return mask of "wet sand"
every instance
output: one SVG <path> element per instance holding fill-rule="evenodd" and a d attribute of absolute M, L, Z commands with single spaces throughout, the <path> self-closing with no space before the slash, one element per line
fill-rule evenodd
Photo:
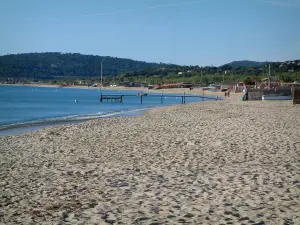
<path fill-rule="evenodd" d="M 111 118 L 89 121 L 81 124 L 52 127 L 29 133 L 7 137 L 0 137 L 0 223 L 5 224 L 157 224 L 300 224 L 300 106 L 292 106 L 291 101 L 251 102 L 240 102 L 233 96 L 225 101 L 203 102 L 155 109 L 142 116 Z"/>

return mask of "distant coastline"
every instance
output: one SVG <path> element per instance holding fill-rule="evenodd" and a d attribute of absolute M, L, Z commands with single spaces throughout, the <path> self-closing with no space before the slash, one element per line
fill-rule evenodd
<path fill-rule="evenodd" d="M 98 90 L 96 89 L 109 90 L 116 90 L 120 91 L 125 90 L 123 91 L 129 90 L 136 91 L 140 91 L 152 93 L 162 93 L 160 92 L 167 93 L 180 93 L 197 94 L 202 95 L 202 94 L 210 96 L 219 96 L 223 97 L 224 96 L 224 92 L 216 92 L 202 91 L 201 88 L 194 88 L 191 92 L 189 88 L 180 88 L 160 89 L 150 89 L 139 87 L 127 87 L 123 86 L 109 87 L 102 87 L 104 88 L 98 87 L 83 86 L 81 85 L 63 86 L 52 84 L 44 84 L 40 83 L 42 84 L 0 84 L 0 85 L 11 86 L 21 86 L 38 87 L 59 88 L 65 88 L 86 89 L 93 89 Z M 231 93 L 231 95 L 241 97 L 243 93 Z"/>

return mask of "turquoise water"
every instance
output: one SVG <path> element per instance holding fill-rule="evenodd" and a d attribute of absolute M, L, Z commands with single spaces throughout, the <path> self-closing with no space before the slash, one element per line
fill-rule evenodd
<path fill-rule="evenodd" d="M 70 123 L 111 116 L 134 115 L 143 113 L 143 110 L 155 107 L 181 103 L 181 98 L 171 97 L 164 97 L 162 105 L 160 97 L 143 97 L 143 104 L 140 103 L 140 98 L 135 96 L 129 97 L 124 97 L 123 103 L 115 102 L 106 102 L 100 103 L 99 97 L 101 93 L 99 89 L 86 89 L 64 88 L 30 87 L 28 86 L 0 86 L 0 135 L 6 135 L 11 133 L 7 129 L 13 129 L 17 128 L 21 132 L 35 130 L 41 127 L 59 123 Z M 139 91 L 120 91 L 104 90 L 102 94 L 131 94 L 136 95 Z M 185 102 L 202 101 L 198 98 L 187 98 Z M 152 93 L 150 95 L 156 95 Z M 162 95 L 158 93 L 157 95 Z"/>

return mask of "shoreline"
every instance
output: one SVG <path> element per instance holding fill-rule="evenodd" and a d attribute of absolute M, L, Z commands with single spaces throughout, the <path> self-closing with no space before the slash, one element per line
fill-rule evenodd
<path fill-rule="evenodd" d="M 0 126 L 0 137 L 3 136 L 8 136 L 26 133 L 28 132 L 37 131 L 44 128 L 60 126 L 65 125 L 70 125 L 84 123 L 89 121 L 101 119 L 106 118 L 119 117 L 123 117 L 130 116 L 128 117 L 144 115 L 147 111 L 149 111 L 153 109 L 166 107 L 168 106 L 153 106 L 155 107 L 140 108 L 136 109 L 132 109 L 119 111 L 115 111 L 107 112 L 98 116 L 95 116 L 98 114 L 92 115 L 88 115 L 94 117 L 94 118 L 73 119 L 67 120 L 68 119 L 64 119 L 53 121 L 55 120 L 48 120 L 53 118 L 49 118 L 43 121 L 38 120 L 21 122 L 20 123 L 3 125 Z"/>
<path fill-rule="evenodd" d="M 144 108 L 137 108 L 129 109 L 125 111 L 117 111 L 107 112 L 103 115 L 95 116 L 98 114 L 92 115 L 85 115 L 92 117 L 88 119 L 84 118 L 85 119 L 59 119 L 63 117 L 48 118 L 36 120 L 20 122 L 13 124 L 4 124 L 0 126 L 0 136 L 4 136 L 20 134 L 28 132 L 36 131 L 42 128 L 57 126 L 68 124 L 74 124 L 87 122 L 87 121 L 100 119 L 108 117 L 133 116 L 137 116 L 145 113 L 149 111 L 161 108 L 172 106 L 173 104 L 170 105 L 160 105 Z M 186 89 L 177 88 L 179 89 L 155 90 L 149 90 L 146 88 L 115 87 L 113 88 L 105 88 L 101 90 L 112 90 L 119 91 L 124 90 L 124 91 L 128 90 L 133 91 L 141 91 L 149 93 L 159 93 L 162 91 L 165 93 L 175 94 L 177 93 L 181 93 Z M 37 84 L 33 85 L 29 84 L 22 85 L 16 84 L 3 85 L 10 86 L 25 86 L 29 87 L 52 88 L 59 88 L 59 85 L 43 85 Z M 99 89 L 96 87 L 89 87 L 73 86 L 71 87 L 60 87 L 63 88 L 88 89 Z M 194 95 L 201 94 L 198 92 L 190 92 L 186 92 L 187 95 Z M 85 116 L 83 113 L 81 116 Z M 223 100 L 222 98 L 218 100 Z M 175 104 L 173 105 L 178 105 L 179 104 Z"/>

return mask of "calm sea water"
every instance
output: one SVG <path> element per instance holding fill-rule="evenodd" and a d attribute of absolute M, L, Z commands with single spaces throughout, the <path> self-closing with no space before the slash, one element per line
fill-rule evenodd
<path fill-rule="evenodd" d="M 160 97 L 154 98 L 150 98 L 144 97 L 142 105 L 140 102 L 140 98 L 135 96 L 124 98 L 123 103 L 113 102 L 106 102 L 100 103 L 99 98 L 101 93 L 99 89 L 86 89 L 64 88 L 31 87 L 27 86 L 12 86 L 0 85 L 0 136 L 34 130 L 47 126 L 60 123 L 72 123 L 97 118 L 112 116 L 135 115 L 143 113 L 148 108 L 181 103 L 181 98 L 169 97 L 164 97 L 162 105 Z M 136 95 L 138 91 L 120 91 L 104 90 L 102 94 L 131 94 Z M 187 98 L 186 102 L 199 101 L 202 99 L 194 98 Z M 157 95 L 162 95 L 158 93 Z"/>

